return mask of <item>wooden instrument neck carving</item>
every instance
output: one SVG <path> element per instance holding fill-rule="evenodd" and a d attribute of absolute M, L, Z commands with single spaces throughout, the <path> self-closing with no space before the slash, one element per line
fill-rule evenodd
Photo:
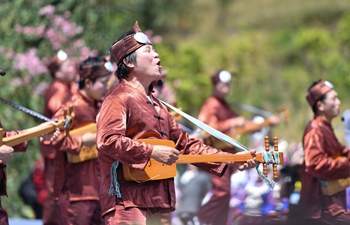
<path fill-rule="evenodd" d="M 9 137 L 3 138 L 3 130 L 4 129 L 0 128 L 0 146 L 3 145 L 11 146 L 12 147 L 29 140 L 39 137 L 44 134 L 51 133 L 49 132 L 54 132 L 56 128 L 63 130 L 65 126 L 67 121 L 72 121 L 73 117 L 71 116 L 72 112 L 72 106 L 70 106 L 68 110 L 64 110 L 64 118 L 66 119 L 61 119 L 57 121 L 57 126 L 53 125 L 54 124 L 49 124 L 45 126 L 37 126 L 29 129 L 25 132 L 20 134 L 14 135 Z"/>

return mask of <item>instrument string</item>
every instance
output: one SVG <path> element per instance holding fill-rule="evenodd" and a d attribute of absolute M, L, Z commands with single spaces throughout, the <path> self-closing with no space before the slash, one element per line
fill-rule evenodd
<path fill-rule="evenodd" d="M 181 115 L 192 123 L 204 130 L 218 139 L 238 148 L 245 151 L 249 151 L 249 148 L 245 146 L 239 142 L 233 139 L 227 135 L 213 128 L 201 121 L 187 114 L 173 106 L 159 99 L 159 101 L 169 108 Z M 256 161 L 256 165 L 255 169 L 256 169 L 259 176 L 265 183 L 270 189 L 273 189 L 275 185 L 274 181 L 266 177 L 259 169 L 260 163 Z M 266 164 L 270 164 L 272 162 L 271 161 L 267 161 Z M 269 158 L 271 157 L 265 156 Z M 273 163 L 274 163 L 273 159 L 272 161 Z"/>

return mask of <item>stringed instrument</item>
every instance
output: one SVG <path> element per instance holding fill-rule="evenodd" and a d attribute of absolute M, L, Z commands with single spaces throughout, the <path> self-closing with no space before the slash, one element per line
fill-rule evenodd
<path fill-rule="evenodd" d="M 271 126 L 272 124 L 271 120 L 269 119 L 265 119 L 264 122 L 257 124 L 259 123 L 250 123 L 244 126 L 240 127 L 235 127 L 232 133 L 228 134 L 227 135 L 236 140 L 238 139 L 239 135 L 245 134 L 253 132 L 258 131 L 262 128 L 267 126 Z M 206 144 L 219 149 L 224 149 L 231 148 L 232 146 L 212 136 L 205 132 L 204 137 L 204 141 Z M 281 112 L 276 114 L 275 115 L 282 120 L 280 121 L 289 119 L 290 114 L 288 110 L 285 110 Z"/>
<path fill-rule="evenodd" d="M 41 136 L 41 135 L 49 133 L 54 131 L 57 127 L 62 130 L 64 127 L 66 120 L 62 119 L 57 122 L 57 126 L 50 124 L 47 126 L 42 126 L 35 128 L 31 131 L 11 136 L 6 138 L 0 138 L 0 146 L 3 145 L 11 146 L 12 147 L 24 142 Z M 98 153 L 95 145 L 92 147 L 82 146 L 78 155 L 67 153 L 67 158 L 70 163 L 77 163 L 85 161 L 96 158 Z M 96 133 L 96 123 L 91 123 L 76 129 L 70 130 L 68 134 L 83 134 L 89 132 Z M 3 129 L 0 128 L 0 133 L 1 137 L 3 136 Z"/>
<path fill-rule="evenodd" d="M 49 124 L 46 126 L 42 126 L 33 128 L 29 131 L 19 134 L 4 138 L 3 138 L 3 129 L 0 128 L 0 146 L 3 145 L 11 146 L 12 147 L 29 140 L 39 137 L 44 134 L 51 133 L 49 132 L 54 132 L 56 128 L 63 130 L 66 123 L 67 119 L 73 120 L 73 116 L 71 116 L 73 109 L 71 105 L 68 111 L 64 109 L 64 118 L 67 118 L 58 120 L 57 125 Z M 97 154 L 96 145 L 92 147 L 82 146 L 79 155 L 76 155 L 68 153 L 67 154 L 68 161 L 71 163 L 76 163 L 92 159 L 97 158 Z M 66 135 L 77 134 L 84 134 L 88 132 L 96 133 L 96 123 L 92 123 L 85 125 L 76 129 L 69 130 L 71 126 L 66 129 Z"/>
<path fill-rule="evenodd" d="M 323 181 L 321 184 L 321 188 L 324 195 L 330 196 L 344 190 L 349 187 L 350 187 L 350 177 L 349 177 L 341 179 Z M 348 160 L 344 157 L 339 156 L 334 159 L 338 160 Z"/>
<path fill-rule="evenodd" d="M 78 155 L 69 153 L 67 153 L 67 158 L 68 162 L 73 163 L 78 163 L 97 158 L 98 154 L 98 152 L 96 148 L 96 145 L 95 145 L 91 147 L 86 146 L 82 146 Z M 96 123 L 91 123 L 87 124 L 78 128 L 71 130 L 69 134 L 72 135 L 76 135 L 74 134 L 81 135 L 89 132 L 93 133 L 96 133 L 97 131 Z"/>
<path fill-rule="evenodd" d="M 151 158 L 143 170 L 132 168 L 124 164 L 123 165 L 123 173 L 126 180 L 129 181 L 143 182 L 153 180 L 158 180 L 172 178 L 176 176 L 176 164 L 177 164 L 198 163 L 214 162 L 218 163 L 223 162 L 245 162 L 250 159 L 252 159 L 252 155 L 242 154 L 222 154 L 200 155 L 179 155 L 178 161 L 174 164 L 168 165 L 161 163 Z M 156 145 L 161 145 L 170 147 L 174 148 L 175 146 L 174 142 L 170 140 L 160 139 L 138 139 L 137 141 L 141 142 L 145 142 L 149 144 Z M 266 177 L 267 175 L 267 164 L 265 161 L 262 153 L 256 153 L 255 161 L 263 163 L 263 172 Z M 274 150 L 277 154 L 279 159 L 279 164 L 283 164 L 283 153 L 278 151 L 278 141 L 275 137 L 275 143 Z M 278 178 L 277 164 L 275 162 L 273 165 L 273 171 L 274 179 Z M 265 137 L 265 142 L 267 147 L 265 152 L 269 153 L 269 148 L 268 137 Z"/>
<path fill-rule="evenodd" d="M 322 186 L 322 188 L 321 188 L 324 195 L 330 196 L 346 189 L 349 187 L 350 187 L 350 177 L 342 179 L 325 181 L 325 185 L 327 186 Z"/>
<path fill-rule="evenodd" d="M 71 114 L 72 110 L 71 106 L 68 111 L 64 109 L 64 118 L 66 119 L 62 119 L 58 120 L 57 125 L 49 124 L 46 126 L 39 126 L 32 128 L 26 132 L 8 137 L 3 138 L 3 130 L 4 129 L 0 128 L 0 146 L 2 145 L 6 145 L 11 147 L 15 146 L 24 142 L 41 136 L 42 135 L 53 132 L 58 128 L 61 130 L 65 128 L 64 127 L 68 119 L 71 120 L 72 118 Z"/>

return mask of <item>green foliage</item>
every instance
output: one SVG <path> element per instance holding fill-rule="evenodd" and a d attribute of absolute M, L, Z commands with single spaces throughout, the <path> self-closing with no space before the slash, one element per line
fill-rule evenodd
<path fill-rule="evenodd" d="M 94 0 L 79 1 L 75 0 L 47 0 L 41 1 L 7 0 L 0 1 L 0 40 L 0 67 L 7 70 L 8 75 L 0 78 L 3 84 L 0 90 L 0 97 L 7 99 L 39 112 L 43 111 L 43 96 L 32 94 L 41 82 L 50 80 L 49 75 L 31 76 L 31 82 L 23 86 L 14 86 L 14 79 L 19 78 L 25 79 L 29 77 L 28 71 L 13 71 L 13 55 L 7 53 L 11 50 L 17 53 L 25 53 L 31 48 L 35 48 L 40 59 L 50 57 L 57 52 L 46 38 L 16 32 L 16 25 L 36 27 L 42 24 L 48 26 L 50 21 L 43 16 L 38 15 L 38 10 L 49 4 L 56 6 L 56 14 L 61 15 L 67 12 L 71 13 L 70 21 L 84 28 L 83 32 L 64 45 L 68 46 L 77 39 L 82 38 L 88 47 L 104 54 L 115 40 L 131 28 L 137 19 L 143 31 L 151 29 L 154 35 L 162 35 L 163 42 L 155 44 L 164 68 L 168 68 L 167 82 L 176 90 L 178 106 L 191 115 L 197 116 L 202 103 L 211 93 L 210 74 L 219 69 L 226 69 L 237 74 L 233 79 L 231 92 L 228 97 L 229 103 L 239 102 L 252 105 L 273 112 L 278 111 L 283 105 L 292 113 L 288 126 L 278 125 L 272 132 L 281 139 L 300 141 L 305 124 L 313 115 L 305 100 L 305 93 L 311 83 L 319 79 L 328 80 L 334 84 L 343 104 L 342 109 L 350 108 L 350 104 L 346 100 L 350 84 L 350 3 L 346 0 L 314 0 L 304 1 L 300 0 L 288 1 L 266 0 L 235 1 L 187 0 L 121 0 L 117 1 L 105 0 L 100 1 Z M 23 205 L 16 194 L 20 179 L 25 177 L 31 169 L 35 160 L 40 154 L 38 150 L 38 140 L 32 140 L 26 153 L 16 153 L 13 160 L 8 164 L 8 182 L 9 198 L 3 198 L 3 204 L 11 217 L 30 216 L 27 209 L 22 211 Z M 2 104 L 0 117 L 4 127 L 8 130 L 19 130 L 37 125 L 40 121 Z M 240 113 L 249 118 L 251 114 L 237 109 Z M 334 125 L 340 125 L 340 120 L 336 120 Z M 2 51 L 1 47 L 5 47 L 7 51 Z"/>
<path fill-rule="evenodd" d="M 170 85 L 177 91 L 177 99 L 179 102 L 178 106 L 190 114 L 195 115 L 198 113 L 198 108 L 194 108 L 193 105 L 199 106 L 204 100 L 206 96 L 209 96 L 211 92 L 208 86 L 209 77 L 204 71 L 204 60 L 203 58 L 204 54 L 199 46 L 196 46 L 191 43 L 181 43 L 176 50 L 171 51 L 166 48 L 157 48 L 162 60 L 162 64 L 164 67 L 171 68 L 167 76 L 167 80 L 170 81 Z"/>

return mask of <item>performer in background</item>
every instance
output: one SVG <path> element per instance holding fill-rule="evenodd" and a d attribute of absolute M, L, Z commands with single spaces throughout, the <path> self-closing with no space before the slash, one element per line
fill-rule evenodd
<path fill-rule="evenodd" d="M 27 141 L 17 145 L 13 147 L 2 145 L 0 147 L 0 196 L 7 196 L 6 183 L 6 165 L 12 157 L 14 152 L 25 152 L 27 148 Z M 50 124 L 57 125 L 53 122 L 45 122 L 37 126 L 19 131 L 3 131 L 2 137 L 8 137 L 27 132 L 31 132 L 41 127 L 45 127 Z M 40 136 L 40 140 L 45 140 L 54 141 L 58 137 L 60 133 L 59 129 L 54 130 L 56 131 Z M 8 215 L 6 211 L 2 208 L 1 201 L 0 197 L 0 225 L 8 225 Z M 4 128 L 3 127 L 0 121 L 0 128 Z M 6 74 L 2 71 L 2 76 Z"/>
<path fill-rule="evenodd" d="M 155 180 L 150 180 L 146 182 L 127 181 L 123 173 L 123 165 L 137 169 L 144 169 L 150 158 L 167 165 L 175 164 L 179 154 L 226 154 L 219 150 L 202 144 L 199 140 L 190 139 L 189 134 L 183 131 L 180 126 L 169 113 L 166 107 L 158 99 L 153 96 L 151 83 L 160 79 L 161 73 L 161 61 L 158 54 L 153 47 L 147 36 L 143 33 L 136 22 L 131 30 L 111 45 L 110 51 L 112 58 L 117 64 L 118 68 L 116 72 L 120 83 L 103 101 L 97 120 L 97 145 L 99 153 L 98 157 L 101 169 L 101 177 L 100 198 L 103 218 L 106 224 L 137 224 L 141 225 L 152 224 L 161 224 L 161 215 L 173 211 L 176 203 L 174 184 L 174 178 Z M 226 163 L 198 163 L 197 166 L 219 176 L 223 175 L 228 166 Z M 153 139 L 161 139 L 172 140 L 175 144 L 175 148 L 135 141 L 140 138 Z M 244 163 L 232 164 L 241 170 L 254 167 L 255 163 L 252 159 Z M 246 154 L 255 157 L 255 150 L 250 150 Z"/>
<path fill-rule="evenodd" d="M 234 112 L 225 99 L 230 90 L 232 75 L 229 71 L 223 70 L 219 70 L 212 75 L 211 78 L 213 89 L 213 93 L 204 103 L 200 110 L 198 119 L 220 131 L 228 135 L 232 133 L 236 127 L 247 126 L 254 121 L 247 120 L 243 117 Z M 230 191 L 231 189 L 231 176 L 234 172 L 235 168 L 229 167 L 222 177 L 212 176 L 212 194 L 208 202 L 205 203 L 200 209 L 197 215 L 200 221 L 205 224 L 226 225 L 227 223 L 229 211 L 229 203 L 231 195 Z M 277 116 L 271 116 L 270 119 L 272 125 L 278 124 L 280 120 Z M 228 153 L 236 153 L 235 147 L 224 149 Z"/>
<path fill-rule="evenodd" d="M 303 137 L 304 161 L 302 165 L 301 176 L 301 206 L 306 220 L 306 224 L 312 225 L 333 224 L 341 225 L 350 224 L 350 216 L 347 212 L 346 205 L 346 195 L 345 190 L 329 196 L 324 194 L 321 187 L 328 180 L 333 180 L 350 177 L 350 156 L 349 149 L 339 143 L 333 131 L 332 124 L 332 120 L 339 115 L 341 102 L 338 98 L 338 95 L 331 83 L 327 81 L 319 81 L 313 83 L 307 91 L 306 98 L 314 113 L 314 117 L 306 126 Z"/>
<path fill-rule="evenodd" d="M 27 142 L 25 142 L 19 145 L 18 145 L 13 148 L 9 146 L 4 145 L 0 146 L 0 161 L 1 159 L 0 168 L 0 196 L 4 196 L 5 194 L 7 197 L 6 184 L 6 165 L 10 160 L 13 156 L 14 151 L 18 152 L 22 152 L 26 151 L 27 146 Z M 5 225 L 9 225 L 7 212 L 4 210 L 1 204 L 1 197 L 0 200 L 0 224 Z M 14 131 L 10 132 L 4 132 L 3 137 L 6 137 L 18 134 L 19 132 Z M 2 126 L 0 123 L 0 127 L 2 128 Z"/>
<path fill-rule="evenodd" d="M 47 67 L 52 77 L 52 80 L 47 90 L 44 95 L 44 100 L 45 104 L 44 109 L 44 115 L 49 118 L 52 118 L 53 116 L 62 105 L 65 102 L 76 92 L 77 88 L 76 84 L 78 76 L 77 74 L 76 67 L 73 60 L 69 59 L 67 54 L 61 50 L 47 62 Z M 41 153 L 44 158 L 44 170 L 45 188 L 46 196 L 44 200 L 42 220 L 43 220 L 43 225 L 58 225 L 57 219 L 58 217 L 55 207 L 53 193 L 54 169 L 54 159 L 56 155 L 56 149 L 42 144 L 40 146 Z"/>
<path fill-rule="evenodd" d="M 341 120 L 342 119 L 344 135 L 344 142 L 347 147 L 350 148 L 350 109 L 347 109 L 343 112 Z M 346 191 L 347 195 L 347 208 L 349 214 L 350 212 L 350 187 L 348 187 Z"/>
<path fill-rule="evenodd" d="M 49 143 L 43 142 L 57 150 L 54 161 L 55 165 L 54 184 L 54 196 L 57 201 L 57 206 L 59 217 L 55 218 L 60 224 L 65 225 L 69 224 L 84 225 L 88 224 L 93 225 L 98 225 L 103 224 L 100 207 L 99 196 L 100 170 L 97 159 L 97 153 L 90 158 L 82 157 L 73 161 L 68 159 L 84 154 L 83 148 L 89 147 L 90 148 L 96 146 L 96 133 L 92 131 L 81 134 L 68 134 L 65 130 L 56 141 Z M 113 71 L 113 67 L 111 63 L 106 61 L 105 57 L 90 57 L 79 64 L 79 89 L 57 112 L 53 117 L 54 120 L 62 117 L 65 109 L 69 106 L 73 106 L 73 113 L 74 117 L 72 130 L 91 123 L 96 123 L 96 118 L 99 108 L 101 99 L 103 99 L 108 91 L 108 84 L 110 76 Z M 88 152 L 94 152 L 91 148 Z"/>
<path fill-rule="evenodd" d="M 23 142 L 23 143 L 17 145 L 12 148 L 12 147 L 4 145 L 0 146 L 0 196 L 4 196 L 5 194 L 7 197 L 6 182 L 6 165 L 12 157 L 13 156 L 13 152 L 25 152 L 27 148 L 27 142 Z M 42 126 L 46 126 L 50 124 L 56 124 L 52 122 L 45 122 L 35 127 L 19 131 L 4 131 L 3 133 L 3 137 L 7 137 L 27 132 L 31 132 L 31 131 L 41 127 Z M 2 207 L 1 202 L 1 197 L 0 200 L 0 224 L 3 225 L 8 225 L 8 216 L 6 212 Z M 61 131 L 57 130 L 55 132 L 49 133 L 41 136 L 40 139 L 42 140 L 46 140 L 53 141 L 57 138 Z M 0 121 L 0 128 L 2 128 L 2 125 Z"/>

